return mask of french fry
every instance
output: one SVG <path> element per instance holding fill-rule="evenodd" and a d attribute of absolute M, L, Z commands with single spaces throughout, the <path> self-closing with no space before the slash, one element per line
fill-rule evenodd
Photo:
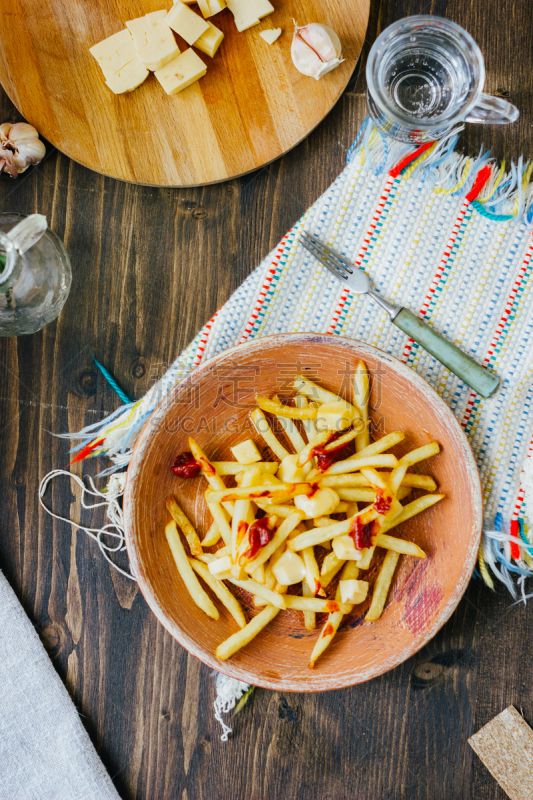
<path fill-rule="evenodd" d="M 224 661 L 228 659 L 252 640 L 268 623 L 272 621 L 279 612 L 279 608 L 275 606 L 267 606 L 242 629 L 220 644 L 216 649 L 216 655 L 219 660 Z"/>
<path fill-rule="evenodd" d="M 245 472 L 254 467 L 258 467 L 261 472 L 275 474 L 279 468 L 279 464 L 276 462 L 265 462 L 267 461 L 256 462 L 252 464 L 244 465 L 236 461 L 217 461 L 212 462 L 212 465 L 216 470 L 218 474 L 222 476 L 237 475 L 238 473 Z"/>
<path fill-rule="evenodd" d="M 351 605 L 340 602 L 336 600 L 324 599 L 313 597 L 305 597 L 294 595 L 288 595 L 286 594 L 282 596 L 287 609 L 306 611 L 315 611 L 316 613 L 329 612 L 341 612 L 344 614 L 351 612 Z"/>
<path fill-rule="evenodd" d="M 437 484 L 433 478 L 427 475 L 422 475 L 411 473 L 406 473 L 403 478 L 401 485 L 425 490 L 429 492 L 435 492 L 437 488 Z"/>
<path fill-rule="evenodd" d="M 338 561 L 338 563 L 325 574 L 321 575 L 321 586 L 325 589 L 331 582 L 335 576 L 340 570 L 346 562 L 342 561 Z"/>
<path fill-rule="evenodd" d="M 324 575 L 341 563 L 333 550 L 326 555 L 322 564 L 321 570 L 321 574 Z"/>
<path fill-rule="evenodd" d="M 371 467 L 394 468 L 398 462 L 397 458 L 391 454 L 378 454 L 367 456 L 359 455 L 359 454 L 348 459 L 338 461 L 333 464 L 323 474 L 317 470 L 309 474 L 308 480 L 312 481 L 320 479 L 320 475 L 329 476 L 358 471 L 365 467 Z"/>
<path fill-rule="evenodd" d="M 271 541 L 262 548 L 254 560 L 244 565 L 246 571 L 250 574 L 254 572 L 258 567 L 265 563 L 278 548 L 287 538 L 292 531 L 298 526 L 302 519 L 303 515 L 301 511 L 295 511 L 289 518 L 285 519 L 276 532 Z"/>
<path fill-rule="evenodd" d="M 382 615 L 395 570 L 399 559 L 399 553 L 392 550 L 388 550 L 375 583 L 370 609 L 367 613 L 365 619 L 369 621 L 376 621 Z"/>
<path fill-rule="evenodd" d="M 243 589 L 253 595 L 265 598 L 269 603 L 281 609 L 285 609 L 285 604 L 281 595 L 265 586 L 258 583 L 250 578 L 241 581 L 233 578 L 227 578 L 228 582 Z M 216 557 L 211 554 L 204 554 L 198 559 L 207 565 Z"/>
<path fill-rule="evenodd" d="M 328 391 L 301 375 L 298 375 L 293 384 L 294 389 L 299 393 L 319 402 L 320 404 L 341 402 L 346 404 L 352 408 L 354 417 L 359 416 L 358 409 L 341 397 L 332 392 Z"/>
<path fill-rule="evenodd" d="M 207 504 L 210 511 L 224 541 L 225 545 L 231 545 L 231 527 L 228 520 L 230 519 L 228 512 L 218 503 L 208 503 Z"/>
<path fill-rule="evenodd" d="M 307 574 L 306 577 L 306 581 L 308 585 L 313 591 L 313 597 L 321 593 L 322 597 L 326 595 L 321 588 L 320 579 L 320 571 L 315 556 L 313 547 L 309 547 L 301 551 Z"/>
<path fill-rule="evenodd" d="M 347 520 L 335 523 L 326 527 L 316 528 L 301 534 L 294 539 L 288 542 L 288 549 L 296 552 L 302 550 L 306 547 L 320 544 L 326 540 L 331 540 L 339 536 L 349 533 L 353 518 Z M 380 515 L 370 506 L 357 513 L 359 518 L 363 516 L 364 524 L 372 521 Z"/>
<path fill-rule="evenodd" d="M 289 418 L 278 415 L 276 415 L 276 418 L 282 427 L 286 435 L 290 441 L 296 453 L 299 453 L 306 446 L 304 440 L 295 424 L 294 420 Z M 281 402 L 276 394 L 273 398 L 275 402 Z M 296 403 L 296 408 L 303 408 Z"/>
<path fill-rule="evenodd" d="M 219 619 L 219 612 L 205 591 L 200 584 L 190 564 L 180 537 L 178 533 L 175 520 L 173 520 L 166 525 L 165 532 L 177 569 L 188 591 L 196 605 L 202 609 L 207 615 L 216 620 Z"/>
<path fill-rule="evenodd" d="M 376 498 L 376 492 L 371 488 L 336 488 L 336 490 L 342 500 L 350 502 L 360 502 L 373 503 Z M 396 494 L 397 499 L 400 500 L 404 498 L 410 494 L 412 490 L 410 486 L 400 486 Z"/>
<path fill-rule="evenodd" d="M 336 488 L 336 490 L 342 500 L 352 502 L 360 502 L 373 503 L 376 498 L 376 492 L 371 488 Z"/>
<path fill-rule="evenodd" d="M 255 399 L 260 409 L 274 415 L 294 419 L 316 419 L 318 411 L 312 407 L 304 408 L 300 408 L 289 406 L 278 401 L 269 399 L 261 395 L 257 394 Z"/>
<path fill-rule="evenodd" d="M 257 500 L 282 497 L 290 498 L 300 494 L 310 495 L 314 492 L 312 486 L 308 483 L 300 483 L 298 484 L 282 484 L 278 485 L 262 484 L 258 486 L 250 487 L 244 487 L 226 488 L 220 491 L 207 490 L 206 495 L 206 499 L 208 503 L 223 503 L 228 500 L 237 500 L 242 499 Z"/>
<path fill-rule="evenodd" d="M 332 436 L 332 431 L 322 431 L 308 443 L 298 455 L 298 465 L 303 466 L 313 457 L 312 454 L 314 448 L 322 446 L 331 440 Z"/>
<path fill-rule="evenodd" d="M 367 548 L 362 549 L 362 557 L 357 563 L 359 570 L 365 570 L 369 568 L 375 551 L 375 545 Z"/>
<path fill-rule="evenodd" d="M 311 611 L 303 611 L 304 623 L 306 630 L 314 630 L 316 626 L 316 616 L 315 612 Z M 302 583 L 302 593 L 304 597 L 314 597 L 314 591 L 310 587 L 306 579 L 304 579 Z"/>
<path fill-rule="evenodd" d="M 326 622 L 314 646 L 308 667 L 313 668 L 318 658 L 327 648 L 330 644 L 342 621 L 344 614 L 341 610 L 329 614 Z M 358 576 L 358 569 L 354 562 L 347 562 L 344 568 L 341 576 L 341 580 L 355 580 Z M 341 601 L 340 591 L 340 587 L 337 587 L 336 596 L 337 601 Z M 350 605 L 348 614 L 353 609 L 353 605 Z"/>
<path fill-rule="evenodd" d="M 238 499 L 235 503 L 231 529 L 232 559 L 234 563 L 237 561 L 237 552 L 240 544 L 246 533 L 248 526 L 247 518 L 251 508 L 251 502 L 247 499 Z M 241 484 L 241 489 L 251 488 L 259 482 L 260 471 L 258 467 L 247 470 L 244 474 Z"/>
<path fill-rule="evenodd" d="M 394 537 L 381 533 L 376 536 L 375 545 L 388 550 L 394 551 L 400 554 L 408 555 L 420 558 L 426 558 L 425 552 L 419 547 L 415 543 Z"/>
<path fill-rule="evenodd" d="M 250 411 L 250 417 L 257 431 L 268 446 L 281 462 L 284 458 L 289 455 L 289 451 L 282 445 L 272 431 L 269 422 L 259 407 Z"/>
<path fill-rule="evenodd" d="M 216 521 L 213 521 L 205 537 L 201 542 L 202 548 L 207 547 L 211 547 L 217 544 L 221 537 L 220 529 Z"/>
<path fill-rule="evenodd" d="M 356 464 L 362 459 L 367 459 L 375 456 L 379 456 L 378 462 L 366 461 L 360 466 L 381 466 L 386 467 L 390 466 L 395 467 L 399 461 L 394 456 L 390 456 L 383 461 L 384 456 L 382 454 L 400 442 L 405 438 L 405 434 L 399 430 L 388 434 L 364 448 L 353 457 L 344 461 L 335 462 L 324 474 L 329 475 L 340 474 L 357 470 L 362 468 Z M 350 464 L 347 462 L 355 462 L 356 466 L 352 469 Z M 344 464 L 351 467 L 348 469 L 339 468 Z"/>
<path fill-rule="evenodd" d="M 209 587 L 224 605 L 240 627 L 244 628 L 246 624 L 246 619 L 240 604 L 233 594 L 228 589 L 224 583 L 211 574 L 205 564 L 195 559 L 189 559 L 189 562 L 194 570 Z"/>
<path fill-rule="evenodd" d="M 380 474 L 374 469 L 370 467 L 365 467 L 361 469 L 361 472 L 368 481 L 373 488 L 386 490 L 389 488 L 388 484 Z M 394 474 L 394 471 L 390 474 Z"/>
<path fill-rule="evenodd" d="M 264 564 L 260 564 L 251 574 L 254 581 L 261 585 L 266 585 L 266 578 L 264 568 Z M 242 569 L 246 572 L 243 566 Z"/>
<path fill-rule="evenodd" d="M 189 437 L 188 441 L 190 449 L 195 459 L 201 466 L 202 473 L 213 490 L 221 490 L 225 489 L 225 485 L 221 478 L 217 473 L 215 467 L 209 461 L 203 451 L 193 438 Z M 231 515 L 233 512 L 233 503 L 227 503 L 224 507 Z"/>
<path fill-rule="evenodd" d="M 334 451 L 343 447 L 351 441 L 357 437 L 358 433 L 358 428 L 353 428 L 353 429 L 344 434 L 337 439 L 324 445 L 324 450 L 328 452 Z"/>
<path fill-rule="evenodd" d="M 369 381 L 368 371 L 364 362 L 360 361 L 357 365 L 354 376 L 354 397 L 355 403 L 359 408 L 361 417 L 365 425 L 362 431 L 356 436 L 356 452 L 360 452 L 370 444 L 370 438 L 368 426 Z"/>
<path fill-rule="evenodd" d="M 402 483 L 406 473 L 407 468 L 407 464 L 402 464 L 401 460 L 397 467 L 393 469 L 388 479 L 388 485 L 391 491 L 396 495 Z"/>
<path fill-rule="evenodd" d="M 310 441 L 316 437 L 318 433 L 316 426 L 313 420 L 303 420 L 302 423 L 307 436 L 307 440 Z M 304 395 L 298 394 L 295 398 L 295 404 L 297 408 L 308 408 L 308 400 Z"/>
<path fill-rule="evenodd" d="M 189 545 L 192 554 L 196 556 L 201 555 L 203 551 L 201 542 L 195 529 L 173 496 L 168 496 L 166 502 L 167 509 L 185 536 Z"/>
<path fill-rule="evenodd" d="M 400 463 L 406 465 L 408 467 L 427 459 L 439 453 L 440 451 L 440 445 L 435 441 L 414 450 L 406 454 L 400 459 Z"/>
<path fill-rule="evenodd" d="M 443 499 L 446 495 L 438 494 L 428 494 L 416 499 L 404 507 L 397 517 L 392 520 L 386 520 L 381 528 L 381 533 L 384 533 L 416 515 Z"/>
<path fill-rule="evenodd" d="M 289 517 L 294 512 L 295 508 L 294 506 L 273 504 L 266 502 L 255 500 L 256 505 L 263 510 L 269 514 L 273 514 L 280 517 L 285 518 Z"/>

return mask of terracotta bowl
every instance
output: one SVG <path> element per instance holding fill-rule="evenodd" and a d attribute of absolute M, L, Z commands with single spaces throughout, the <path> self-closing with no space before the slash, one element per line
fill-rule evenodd
<path fill-rule="evenodd" d="M 259 339 L 227 350 L 186 377 L 152 415 L 138 441 L 129 467 L 124 506 L 127 544 L 130 560 L 144 597 L 162 624 L 187 650 L 209 666 L 251 684 L 282 691 L 316 691 L 337 689 L 374 678 L 409 658 L 430 640 L 455 610 L 473 572 L 482 529 L 482 501 L 479 477 L 468 441 L 448 406 L 420 376 L 391 356 L 360 342 L 326 335 L 288 334 Z M 165 539 L 164 528 L 168 518 L 164 499 L 173 492 L 202 537 L 211 523 L 204 498 L 205 480 L 176 479 L 170 468 L 175 456 L 188 449 L 187 436 L 193 435 L 212 460 L 231 459 L 230 447 L 251 435 L 268 460 L 272 457 L 251 426 L 248 415 L 256 393 L 290 395 L 290 382 L 300 369 L 329 389 L 342 394 L 349 389 L 354 369 L 360 359 L 365 361 L 372 375 L 371 406 L 375 438 L 397 429 L 406 431 L 406 440 L 395 452 L 399 454 L 435 439 L 441 443 L 442 452 L 417 470 L 432 475 L 446 499 L 396 529 L 395 534 L 417 542 L 429 556 L 424 560 L 401 556 L 385 611 L 377 623 L 363 620 L 368 604 L 356 608 L 312 671 L 307 664 L 318 632 L 304 629 L 302 612 L 283 611 L 261 634 L 226 663 L 215 658 L 215 647 L 238 629 L 223 607 L 216 623 L 199 610 L 184 588 Z M 242 597 L 246 610 L 254 614 L 250 597 Z"/>

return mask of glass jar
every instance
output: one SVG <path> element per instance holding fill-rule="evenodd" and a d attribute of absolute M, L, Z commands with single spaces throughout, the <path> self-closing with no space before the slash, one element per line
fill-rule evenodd
<path fill-rule="evenodd" d="M 44 218 L 39 215 L 33 215 L 36 220 L 35 232 L 32 237 L 31 219 L 17 213 L 0 213 L 0 336 L 15 336 L 34 333 L 55 319 L 60 312 L 69 294 L 72 276 L 69 257 L 62 242 L 50 228 L 41 229 Z M 27 218 L 28 222 L 24 243 L 18 240 L 13 228 Z M 11 231 L 13 238 L 7 236 Z M 39 219 L 42 223 L 39 231 Z"/>

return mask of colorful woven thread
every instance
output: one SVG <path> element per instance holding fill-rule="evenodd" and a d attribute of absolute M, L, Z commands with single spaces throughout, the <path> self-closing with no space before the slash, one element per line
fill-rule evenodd
<path fill-rule="evenodd" d="M 401 359 L 424 377 L 449 404 L 468 436 L 477 459 L 483 485 L 485 517 L 488 522 L 479 559 L 479 572 L 490 587 L 494 575 L 516 596 L 518 586 L 525 598 L 525 578 L 533 575 L 533 417 L 530 410 L 533 398 L 533 194 L 530 165 L 512 164 L 508 173 L 485 155 L 473 160 L 454 153 L 455 138 L 414 149 L 385 139 L 367 121 L 351 149 L 345 170 L 216 314 L 141 401 L 124 406 L 110 418 L 79 433 L 84 448 L 98 442 L 94 454 L 106 452 L 113 463 L 105 475 L 128 463 L 134 442 L 148 416 L 172 387 L 195 366 L 233 345 L 263 335 L 300 331 L 327 332 L 365 341 Z M 406 338 L 368 298 L 351 295 L 298 244 L 302 228 L 312 232 L 368 272 L 378 292 L 392 302 L 412 310 L 502 379 L 501 389 L 491 399 L 483 400 L 413 341 Z"/>

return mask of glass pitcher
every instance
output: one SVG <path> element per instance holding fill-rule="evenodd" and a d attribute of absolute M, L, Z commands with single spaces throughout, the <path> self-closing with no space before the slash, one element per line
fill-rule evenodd
<path fill-rule="evenodd" d="M 474 39 L 460 26 L 450 20 L 428 15 L 418 15 L 399 20 L 383 31 L 371 48 L 366 68 L 368 110 L 374 124 L 385 134 L 401 141 L 416 144 L 441 139 L 455 129 L 460 129 L 463 122 L 491 124 L 504 124 L 514 122 L 520 114 L 515 106 L 503 99 L 484 94 L 485 68 L 482 54 Z"/>
<path fill-rule="evenodd" d="M 38 213 L 27 217 L 16 213 L 0 213 L 0 336 L 15 336 L 34 333 L 55 319 L 60 312 L 69 294 L 72 275 L 69 257 L 61 241 L 54 232 L 47 227 L 46 218 Z"/>

